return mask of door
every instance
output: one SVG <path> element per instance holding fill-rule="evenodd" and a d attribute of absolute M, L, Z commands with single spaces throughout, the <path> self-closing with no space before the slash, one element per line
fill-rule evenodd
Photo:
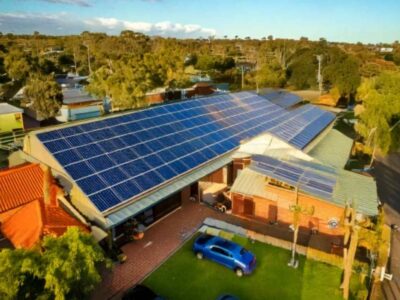
<path fill-rule="evenodd" d="M 255 208 L 253 200 L 248 198 L 245 198 L 244 201 L 244 214 L 247 215 L 253 216 Z"/>
<path fill-rule="evenodd" d="M 217 246 L 212 246 L 210 249 L 210 256 L 209 258 L 213 260 L 230 268 L 234 267 L 233 266 L 234 261 L 232 255 L 227 251 Z"/>

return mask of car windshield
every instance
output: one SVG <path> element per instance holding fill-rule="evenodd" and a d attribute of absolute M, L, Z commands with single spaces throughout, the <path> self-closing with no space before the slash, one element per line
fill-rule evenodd
<path fill-rule="evenodd" d="M 248 252 L 245 248 L 242 248 L 240 251 L 240 253 L 242 256 Z"/>

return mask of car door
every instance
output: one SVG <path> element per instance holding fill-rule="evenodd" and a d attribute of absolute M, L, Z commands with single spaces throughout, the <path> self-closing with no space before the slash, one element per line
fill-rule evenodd
<path fill-rule="evenodd" d="M 220 247 L 216 246 L 211 246 L 210 249 L 210 259 L 211 259 L 230 268 L 233 268 L 234 262 L 232 255 L 226 250 Z"/>

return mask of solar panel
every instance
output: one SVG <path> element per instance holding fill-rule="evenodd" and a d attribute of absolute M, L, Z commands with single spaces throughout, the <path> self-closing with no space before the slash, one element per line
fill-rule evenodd
<path fill-rule="evenodd" d="M 319 197 L 331 199 L 334 187 L 336 184 L 336 177 L 333 169 L 323 170 L 322 168 L 314 167 L 314 164 L 298 164 L 295 162 L 278 160 L 274 158 L 261 155 L 252 155 L 252 161 L 251 168 L 267 176 L 287 183 L 311 194 Z"/>
<path fill-rule="evenodd" d="M 273 91 L 263 95 L 263 97 L 270 101 L 271 102 L 283 108 L 288 108 L 293 106 L 303 101 L 300 97 L 294 94 L 285 92 L 283 91 Z"/>
<path fill-rule="evenodd" d="M 101 120 L 40 133 L 37 136 L 98 208 L 102 211 L 107 210 L 125 201 L 129 200 L 174 178 L 238 147 L 241 140 L 251 138 L 266 131 L 270 132 L 299 148 L 303 147 L 323 129 L 330 116 L 333 120 L 333 115 L 325 115 L 320 109 L 309 106 L 290 111 L 285 110 L 250 92 L 243 92 L 232 94 L 223 94 L 211 97 L 155 107 Z M 89 187 L 92 178 L 94 187 Z M 127 190 L 129 186 L 133 187 L 131 191 Z"/>

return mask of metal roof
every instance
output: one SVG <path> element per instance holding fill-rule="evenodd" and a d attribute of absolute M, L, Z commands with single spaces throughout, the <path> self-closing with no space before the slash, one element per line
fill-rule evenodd
<path fill-rule="evenodd" d="M 244 168 L 246 169 L 240 171 L 240 175 L 236 179 L 230 190 L 231 192 L 238 193 L 249 196 L 255 196 L 267 199 L 277 201 L 277 196 L 272 193 L 268 193 L 265 188 L 266 181 L 265 180 L 266 176 L 249 168 Z"/>
<path fill-rule="evenodd" d="M 22 113 L 23 111 L 23 110 L 17 107 L 11 105 L 7 103 L 0 103 L 0 115 L 3 114 L 18 113 Z"/>
<path fill-rule="evenodd" d="M 123 222 L 129 218 L 145 210 L 161 201 L 167 197 L 173 194 L 187 186 L 199 180 L 209 174 L 230 163 L 231 161 L 231 156 L 226 156 L 217 159 L 212 163 L 190 173 L 182 177 L 153 193 L 140 199 L 129 205 L 121 209 L 116 212 L 109 214 L 106 218 L 109 227 L 115 226 Z"/>
<path fill-rule="evenodd" d="M 339 168 L 344 168 L 348 160 L 353 144 L 353 140 L 340 132 L 332 128 L 329 132 L 308 154 L 317 160 L 328 165 Z"/>
<path fill-rule="evenodd" d="M 102 101 L 95 98 L 81 88 L 71 88 L 69 89 L 63 89 L 62 94 L 63 92 L 63 104 L 73 104 L 89 102 L 96 101 Z"/>
<path fill-rule="evenodd" d="M 377 215 L 379 202 L 377 192 L 376 184 L 373 178 L 358 174 L 350 171 L 337 169 L 319 164 L 297 160 L 292 160 L 290 163 L 293 168 L 302 168 L 306 167 L 311 168 L 318 174 L 330 174 L 329 177 L 335 179 L 335 183 L 333 188 L 333 192 L 329 194 L 317 193 L 309 189 L 305 189 L 301 186 L 299 187 L 302 192 L 334 204 L 343 207 L 347 204 L 353 204 L 356 210 L 366 215 L 372 216 Z M 230 191 L 248 195 L 252 195 L 276 201 L 275 197 L 271 197 L 265 190 L 265 177 L 268 176 L 288 183 L 293 185 L 293 182 L 284 178 L 277 176 L 272 172 L 267 172 L 251 165 L 251 166 L 240 172 L 233 185 Z M 329 171 L 334 169 L 334 173 Z"/>
<path fill-rule="evenodd" d="M 337 182 L 332 199 L 333 202 L 339 205 L 345 205 L 346 203 L 353 204 L 356 210 L 364 214 L 372 216 L 377 215 L 379 202 L 376 183 L 373 177 L 370 177 L 345 170 L 339 170 L 337 178 Z"/>

